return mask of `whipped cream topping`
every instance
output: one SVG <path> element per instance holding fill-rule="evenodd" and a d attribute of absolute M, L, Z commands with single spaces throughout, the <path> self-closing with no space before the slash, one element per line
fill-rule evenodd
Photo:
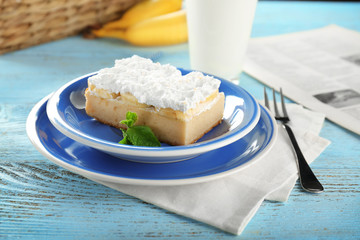
<path fill-rule="evenodd" d="M 131 57 L 115 61 L 114 67 L 101 69 L 98 74 L 93 76 L 88 79 L 89 83 L 93 84 L 97 88 L 103 89 L 115 93 L 129 93 L 136 97 L 138 102 L 153 106 L 156 108 L 169 108 L 185 112 L 190 109 L 196 107 L 197 104 L 204 100 L 218 89 L 221 81 L 211 76 L 205 75 L 200 72 L 191 72 L 186 75 L 182 75 L 180 71 L 175 67 L 168 64 L 155 63 L 148 59 L 135 55 Z"/>

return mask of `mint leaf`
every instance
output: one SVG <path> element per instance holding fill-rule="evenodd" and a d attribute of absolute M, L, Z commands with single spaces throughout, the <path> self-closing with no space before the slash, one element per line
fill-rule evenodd
<path fill-rule="evenodd" d="M 119 144 L 132 145 L 132 143 L 127 139 L 129 138 L 125 137 L 120 141 L 119 140 Z"/>
<path fill-rule="evenodd" d="M 134 121 L 130 119 L 128 120 L 123 120 L 119 122 L 123 124 L 124 124 L 128 127 L 129 127 L 133 126 L 134 122 Z"/>
<path fill-rule="evenodd" d="M 133 112 L 129 111 L 126 113 L 126 119 L 130 119 L 134 120 L 135 123 L 137 120 L 137 114 Z"/>
<path fill-rule="evenodd" d="M 134 125 L 137 120 L 137 114 L 129 111 L 126 115 L 126 120 L 123 120 L 119 122 L 127 126 L 127 129 L 121 129 L 121 130 L 123 134 L 123 139 L 118 143 L 123 144 L 132 145 L 143 146 L 156 147 L 160 147 L 161 145 L 159 141 L 154 134 L 150 128 L 151 127 L 145 126 L 134 126 Z"/>
<path fill-rule="evenodd" d="M 132 127 L 135 123 L 137 120 L 137 114 L 133 112 L 128 111 L 126 114 L 126 120 L 122 120 L 120 123 L 127 125 L 128 128 Z"/>
<path fill-rule="evenodd" d="M 130 142 L 134 145 L 141 146 L 158 147 L 162 146 L 161 145 L 159 141 L 154 134 L 150 128 L 151 127 L 145 126 L 133 126 L 127 130 L 127 137 Z"/>
<path fill-rule="evenodd" d="M 129 140 L 127 136 L 126 130 L 122 129 L 121 130 L 123 134 L 123 139 L 120 141 L 118 142 L 121 144 L 132 145 L 132 144 Z"/>

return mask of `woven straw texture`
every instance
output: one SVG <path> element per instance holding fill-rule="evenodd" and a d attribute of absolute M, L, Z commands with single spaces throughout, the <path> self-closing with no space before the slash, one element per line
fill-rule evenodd
<path fill-rule="evenodd" d="M 101 24 L 119 18 L 124 11 L 140 0 L 0 0 L 0 54 L 55 40 L 78 33 L 87 27 L 92 25 Z"/>

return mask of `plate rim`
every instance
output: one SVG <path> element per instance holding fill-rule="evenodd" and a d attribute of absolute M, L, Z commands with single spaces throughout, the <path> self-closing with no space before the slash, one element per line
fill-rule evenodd
<path fill-rule="evenodd" d="M 85 145 L 98 149 L 116 154 L 120 154 L 137 157 L 141 156 L 152 157 L 160 157 L 165 158 L 176 157 L 180 157 L 184 155 L 192 155 L 199 154 L 222 147 L 232 143 L 248 134 L 257 124 L 260 118 L 260 107 L 257 101 L 249 92 L 242 88 L 240 90 L 244 92 L 253 102 L 255 114 L 254 114 L 253 119 L 244 130 L 239 133 L 235 133 L 224 139 L 220 138 L 209 142 L 206 141 L 184 146 L 161 147 L 157 148 L 124 145 L 124 146 L 113 143 L 105 144 L 95 141 L 78 131 L 67 128 L 66 122 L 58 118 L 59 115 L 56 107 L 60 95 L 66 88 L 81 80 L 97 73 L 96 71 L 71 80 L 54 92 L 48 101 L 47 114 L 50 121 L 54 126 L 55 128 L 68 137 Z M 234 84 L 229 81 L 213 76 L 221 81 L 230 84 Z M 187 69 L 178 68 L 179 70 L 188 71 L 192 71 Z M 232 87 L 240 87 L 235 85 L 234 86 L 230 85 Z"/>
<path fill-rule="evenodd" d="M 250 166 L 262 158 L 271 150 L 275 143 L 278 135 L 278 130 L 276 122 L 272 115 L 265 107 L 261 106 L 261 110 L 264 111 L 269 118 L 270 122 L 273 127 L 271 136 L 269 141 L 263 150 L 257 155 L 246 162 L 240 165 L 228 170 L 204 176 L 188 178 L 170 179 L 147 179 L 123 177 L 103 174 L 103 173 L 94 172 L 75 166 L 60 159 L 52 155 L 44 146 L 39 139 L 36 129 L 36 121 L 39 115 L 39 111 L 44 104 L 48 101 L 52 94 L 49 95 L 40 100 L 32 109 L 29 114 L 26 121 L 26 130 L 29 140 L 41 154 L 55 164 L 75 173 L 95 181 L 97 180 L 111 183 L 122 184 L 154 186 L 171 186 L 193 184 L 205 182 L 222 178 L 243 170 Z"/>

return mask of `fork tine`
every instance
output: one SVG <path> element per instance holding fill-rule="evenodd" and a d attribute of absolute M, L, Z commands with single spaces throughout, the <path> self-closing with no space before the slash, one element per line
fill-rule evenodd
<path fill-rule="evenodd" d="M 288 118 L 288 116 L 285 104 L 284 97 L 282 92 L 282 88 L 280 88 L 281 102 L 283 114 L 283 117 Z"/>
<path fill-rule="evenodd" d="M 273 100 L 275 115 L 276 117 L 280 117 L 280 116 L 277 106 L 275 92 L 274 88 L 272 89 L 273 95 Z"/>
<path fill-rule="evenodd" d="M 264 99 L 265 105 L 269 110 L 270 108 L 268 98 L 267 92 L 266 91 L 266 87 L 264 87 Z"/>

